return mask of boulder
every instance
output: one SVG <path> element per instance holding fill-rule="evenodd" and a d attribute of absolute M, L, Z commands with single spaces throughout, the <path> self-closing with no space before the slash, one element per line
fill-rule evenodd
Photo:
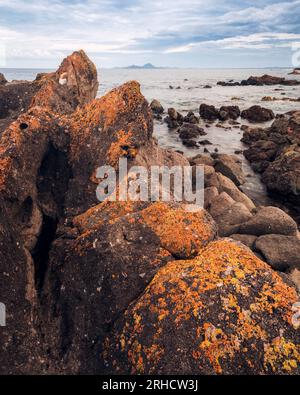
<path fill-rule="evenodd" d="M 272 268 L 276 270 L 285 271 L 288 269 L 300 269 L 300 238 L 292 236 L 287 236 L 275 234 L 269 234 L 258 237 L 255 243 L 255 249 L 260 253 L 261 253 L 265 260 Z"/>
<path fill-rule="evenodd" d="M 216 196 L 211 202 L 209 211 L 213 218 L 217 218 L 219 216 L 225 211 L 232 206 L 235 202 L 226 192 L 222 192 Z M 215 189 L 217 189 L 214 187 L 210 187 Z"/>
<path fill-rule="evenodd" d="M 209 155 L 201 154 L 197 154 L 197 155 L 189 159 L 190 164 L 193 165 L 199 165 L 201 164 L 210 166 L 214 166 L 214 162 L 215 162 L 213 158 Z"/>
<path fill-rule="evenodd" d="M 5 77 L 1 72 L 0 75 L 0 85 L 4 85 L 8 82 L 7 81 Z"/>
<path fill-rule="evenodd" d="M 208 210 L 210 207 L 212 202 L 218 195 L 219 194 L 217 188 L 215 187 L 208 187 L 204 189 L 204 209 Z"/>
<path fill-rule="evenodd" d="M 236 120 L 240 115 L 240 110 L 238 106 L 222 106 L 219 111 L 219 118 L 224 121 L 229 119 Z"/>
<path fill-rule="evenodd" d="M 189 124 L 185 123 L 179 128 L 178 133 L 179 131 L 179 137 L 184 140 L 193 138 L 197 138 L 197 137 L 206 135 L 207 134 L 203 129 L 198 126 L 194 124 Z"/>
<path fill-rule="evenodd" d="M 210 186 L 217 186 L 219 191 L 220 192 L 224 191 L 225 192 L 235 201 L 243 204 L 251 211 L 255 208 L 255 206 L 251 199 L 245 194 L 241 191 L 238 188 L 230 179 L 220 173 L 216 173 L 216 179 L 212 178 L 209 183 L 215 184 Z M 206 185 L 209 186 L 211 185 Z"/>
<path fill-rule="evenodd" d="M 299 374 L 300 358 L 298 350 L 299 345 L 298 326 L 296 321 L 292 319 L 294 312 L 292 306 L 299 300 L 296 290 L 284 282 L 279 275 L 246 248 L 228 240 L 220 240 L 211 243 L 201 254 L 192 260 L 171 262 L 159 270 L 143 294 L 131 304 L 115 324 L 112 333 L 107 336 L 103 356 L 107 374 L 193 374 L 197 375 L 206 374 L 263 374 Z"/>
<path fill-rule="evenodd" d="M 153 112 L 153 113 L 158 114 L 162 114 L 164 111 L 164 109 L 160 102 L 158 100 L 154 99 L 151 103 L 150 106 Z"/>
<path fill-rule="evenodd" d="M 217 120 L 219 117 L 219 112 L 213 105 L 201 104 L 199 110 L 200 115 L 203 119 L 213 121 Z"/>
<path fill-rule="evenodd" d="M 233 203 L 225 210 L 218 216 L 214 218 L 218 226 L 218 232 L 219 236 L 223 237 L 228 236 L 235 233 L 239 233 L 240 225 L 248 221 L 252 218 L 252 215 L 248 208 L 242 203 Z"/>
<path fill-rule="evenodd" d="M 260 128 L 251 128 L 245 125 L 244 126 L 242 129 L 243 131 L 243 136 L 241 140 L 244 143 L 248 145 L 252 144 L 254 142 L 262 140 L 267 140 L 267 133 L 264 129 Z"/>
<path fill-rule="evenodd" d="M 263 207 L 257 210 L 257 213 L 247 222 L 242 225 L 239 230 L 239 233 L 245 234 L 249 234 L 258 236 L 268 234 L 278 234 L 283 235 L 296 236 L 298 230 L 296 222 L 287 214 L 282 210 L 276 207 L 269 206 L 267 207 Z"/>
<path fill-rule="evenodd" d="M 185 117 L 183 119 L 184 122 L 188 123 L 195 124 L 199 123 L 199 118 L 196 116 L 195 115 L 192 111 L 189 111 Z"/>
<path fill-rule="evenodd" d="M 257 236 L 252 235 L 240 234 L 233 234 L 229 236 L 229 237 L 234 240 L 240 242 L 252 250 L 254 249 L 254 244 L 257 239 Z"/>
<path fill-rule="evenodd" d="M 256 105 L 254 105 L 248 109 L 241 112 L 241 117 L 246 119 L 251 122 L 255 123 L 266 122 L 271 120 L 275 118 L 275 116 L 272 110 Z"/>
<path fill-rule="evenodd" d="M 271 163 L 265 171 L 262 176 L 262 180 L 267 187 L 269 191 L 271 191 L 281 195 L 288 199 L 292 202 L 298 205 L 300 204 L 300 151 L 298 145 L 295 149 L 291 148 L 287 150 L 278 157 Z"/>
<path fill-rule="evenodd" d="M 238 186 L 242 185 L 245 181 L 245 177 L 243 172 L 242 167 L 238 158 L 232 155 L 224 154 L 219 154 L 221 155 L 217 155 L 215 165 L 215 170 L 220 173 L 221 173 L 230 179 Z"/>
<path fill-rule="evenodd" d="M 256 171 L 261 172 L 265 170 L 269 166 L 269 162 L 274 160 L 276 156 L 279 149 L 278 145 L 272 141 L 264 140 L 260 140 L 253 143 L 248 149 L 244 150 L 244 156 L 248 159 L 252 166 Z"/>

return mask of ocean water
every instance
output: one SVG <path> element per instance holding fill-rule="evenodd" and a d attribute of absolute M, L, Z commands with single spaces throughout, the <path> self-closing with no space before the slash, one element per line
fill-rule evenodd
<path fill-rule="evenodd" d="M 212 104 L 218 107 L 225 105 L 238 105 L 242 110 L 256 104 L 271 109 L 277 114 L 293 110 L 300 109 L 300 103 L 280 100 L 268 102 L 261 102 L 262 97 L 267 96 L 279 98 L 300 98 L 300 87 L 276 86 L 248 86 L 224 87 L 216 85 L 218 81 L 240 81 L 252 75 L 257 76 L 265 74 L 300 80 L 300 76 L 288 75 L 291 69 L 278 69 L 273 69 L 155 69 L 151 70 L 135 69 L 103 69 L 98 71 L 98 77 L 100 82 L 98 96 L 102 96 L 110 90 L 130 80 L 136 80 L 140 82 L 142 92 L 149 102 L 153 99 L 159 100 L 165 109 L 172 107 L 184 114 L 191 110 L 198 114 L 200 103 Z M 201 121 L 200 126 L 204 128 L 207 133 L 203 138 L 211 141 L 212 145 L 206 146 L 211 153 L 216 149 L 221 153 L 233 154 L 237 150 L 242 150 L 246 148 L 241 142 L 242 132 L 239 128 L 232 128 L 228 130 L 216 126 L 217 122 L 207 127 L 207 122 Z M 195 148 L 188 148 L 183 146 L 176 130 L 169 131 L 164 122 L 155 121 L 154 134 L 162 147 L 183 151 L 186 156 L 190 157 L 202 152 L 205 147 Z M 270 202 L 258 175 L 254 174 L 244 156 L 240 154 L 243 165 L 243 170 L 248 177 L 243 189 L 258 204 L 266 204 Z M 51 70 L 23 69 L 0 69 L 8 80 L 33 80 L 37 73 Z M 212 89 L 205 89 L 203 85 L 211 85 Z M 238 120 L 243 124 L 247 124 L 246 120 Z M 266 123 L 258 126 L 266 127 L 270 124 Z M 175 89 L 169 89 L 170 84 Z"/>

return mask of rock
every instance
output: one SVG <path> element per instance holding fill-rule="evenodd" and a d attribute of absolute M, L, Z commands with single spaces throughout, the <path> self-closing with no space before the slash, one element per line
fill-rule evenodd
<path fill-rule="evenodd" d="M 228 120 L 229 119 L 236 120 L 240 115 L 240 110 L 238 106 L 222 106 L 219 111 L 219 116 L 222 121 Z"/>
<path fill-rule="evenodd" d="M 0 85 L 4 85 L 8 82 L 7 81 L 5 77 L 1 72 L 0 75 Z"/>
<path fill-rule="evenodd" d="M 297 237 L 280 235 L 278 234 L 271 234 L 258 237 L 255 243 L 255 249 L 260 252 L 266 261 L 273 269 L 283 271 L 294 268 L 300 269 L 300 239 Z"/>
<path fill-rule="evenodd" d="M 266 264 L 257 258 L 248 249 L 228 240 L 220 240 L 210 244 L 198 257 L 188 261 L 171 262 L 160 269 L 145 291 L 126 311 L 114 325 L 113 333 L 107 337 L 103 354 L 108 373 L 129 374 L 294 374 L 299 374 L 298 333 L 296 324 L 292 320 L 293 313 L 292 305 L 298 301 L 297 291 L 288 285 Z"/>
<path fill-rule="evenodd" d="M 183 124 L 178 131 L 179 133 L 179 137 L 182 139 L 187 139 L 196 138 L 200 136 L 203 136 L 207 134 L 203 129 L 196 125 L 192 124 Z"/>
<path fill-rule="evenodd" d="M 220 173 L 216 173 L 217 179 L 212 181 L 217 183 L 219 192 L 225 191 L 231 198 L 237 202 L 244 204 L 251 212 L 255 207 L 254 203 L 252 202 L 250 198 L 241 191 L 238 188 L 230 179 Z M 208 185 L 206 186 L 210 186 L 212 185 Z M 215 186 L 217 185 L 213 185 L 211 186 Z"/>
<path fill-rule="evenodd" d="M 235 202 L 226 192 L 222 192 L 216 196 L 211 202 L 209 211 L 213 218 L 217 218 L 219 216 L 225 211 L 232 206 Z M 216 190 L 215 186 L 210 188 L 215 188 Z"/>
<path fill-rule="evenodd" d="M 294 68 L 294 70 L 293 71 L 288 74 L 290 75 L 299 75 L 300 73 L 300 68 Z"/>
<path fill-rule="evenodd" d="M 212 145 L 212 144 L 209 140 L 205 139 L 198 142 L 200 145 Z"/>
<path fill-rule="evenodd" d="M 209 85 L 204 85 L 203 88 L 206 89 L 210 89 L 213 87 Z"/>
<path fill-rule="evenodd" d="M 272 110 L 255 105 L 246 110 L 241 111 L 241 117 L 246 119 L 251 122 L 257 123 L 270 121 L 270 120 L 274 119 L 275 116 Z"/>
<path fill-rule="evenodd" d="M 277 154 L 278 150 L 278 145 L 271 141 L 264 140 L 260 140 L 253 143 L 250 148 L 244 151 L 244 156 L 248 159 L 254 169 L 259 172 L 263 172 L 268 166 L 270 161 L 274 160 Z"/>
<path fill-rule="evenodd" d="M 214 218 L 218 226 L 218 232 L 219 236 L 223 237 L 228 236 L 235 233 L 239 233 L 240 226 L 252 218 L 252 215 L 248 208 L 242 203 L 234 203 L 231 205 L 218 216 Z"/>
<path fill-rule="evenodd" d="M 230 179 L 238 186 L 242 185 L 245 181 L 245 177 L 243 173 L 241 165 L 236 159 L 234 156 L 225 154 L 221 154 L 217 156 L 215 164 L 215 170 L 220 173 L 221 173 Z"/>
<path fill-rule="evenodd" d="M 168 125 L 169 128 L 175 128 L 183 124 L 183 116 L 173 108 L 169 108 L 168 111 L 168 115 L 165 119 L 165 121 Z"/>
<path fill-rule="evenodd" d="M 196 141 L 189 139 L 182 139 L 182 144 L 188 147 L 194 148 L 192 147 L 196 148 L 198 147 L 198 143 Z"/>
<path fill-rule="evenodd" d="M 263 207 L 257 210 L 257 213 L 248 222 L 243 224 L 240 228 L 239 233 L 246 234 L 250 234 L 258 236 L 268 234 L 278 234 L 283 235 L 296 236 L 298 231 L 296 222 L 288 215 L 283 211 L 276 207 L 269 206 L 267 207 Z"/>
<path fill-rule="evenodd" d="M 200 116 L 204 119 L 212 121 L 217 120 L 219 117 L 219 113 L 217 109 L 214 106 L 205 104 L 201 104 L 199 110 Z"/>
<path fill-rule="evenodd" d="M 164 111 L 164 109 L 160 102 L 158 100 L 154 99 L 151 103 L 150 106 L 153 112 L 153 113 L 158 114 L 162 114 Z"/>
<path fill-rule="evenodd" d="M 199 165 L 201 164 L 211 166 L 213 167 L 215 162 L 213 158 L 211 156 L 202 154 L 197 154 L 197 155 L 189 159 L 190 164 L 193 165 Z"/>
<path fill-rule="evenodd" d="M 210 207 L 212 202 L 218 195 L 219 194 L 217 188 L 215 187 L 209 187 L 204 189 L 204 209 L 208 210 Z"/>
<path fill-rule="evenodd" d="M 257 236 L 252 235 L 240 234 L 233 234 L 229 236 L 229 237 L 236 241 L 238 241 L 240 242 L 249 248 L 253 250 L 255 241 L 257 240 Z"/>
<path fill-rule="evenodd" d="M 294 149 L 296 150 L 290 149 L 283 153 L 272 162 L 265 171 L 262 176 L 262 180 L 267 187 L 269 191 L 276 192 L 274 193 L 280 194 L 286 198 L 290 199 L 294 203 L 299 204 L 300 188 L 300 152 L 298 148 Z"/>
<path fill-rule="evenodd" d="M 249 145 L 254 142 L 261 140 L 267 140 L 267 133 L 264 129 L 260 128 L 251 128 L 245 125 L 244 129 L 243 127 L 244 132 L 241 141 L 246 144 Z"/>
<path fill-rule="evenodd" d="M 242 80 L 241 85 L 256 85 L 260 86 L 265 85 L 278 85 L 276 84 L 285 85 L 296 85 L 300 84 L 300 82 L 296 80 L 286 80 L 285 78 L 281 77 L 276 77 L 268 75 L 264 74 L 266 75 L 264 75 L 260 77 L 254 77 L 252 76 L 248 78 L 248 80 L 243 81 Z"/>
<path fill-rule="evenodd" d="M 300 291 L 300 270 L 296 269 L 294 269 L 289 273 L 289 277 L 293 283 L 294 283 L 297 288 L 298 292 Z"/>
<path fill-rule="evenodd" d="M 184 122 L 189 123 L 195 124 L 199 123 L 199 118 L 196 116 L 195 115 L 192 111 L 189 111 L 188 113 L 183 119 Z"/>

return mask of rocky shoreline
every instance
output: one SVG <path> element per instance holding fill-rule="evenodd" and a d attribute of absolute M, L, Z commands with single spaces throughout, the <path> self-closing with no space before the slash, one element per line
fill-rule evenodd
<path fill-rule="evenodd" d="M 96 68 L 82 50 L 66 58 L 55 73 L 40 75 L 32 82 L 7 83 L 3 75 L 0 79 L 0 248 L 1 298 L 7 309 L 7 327 L 1 327 L 0 373 L 17 374 L 177 374 L 300 374 L 299 322 L 295 318 L 295 305 L 299 300 L 300 241 L 296 222 L 279 207 L 257 207 L 241 189 L 245 179 L 239 158 L 216 152 L 197 155 L 189 159 L 180 153 L 160 148 L 153 136 L 153 118 L 162 119 L 164 110 L 157 100 L 149 105 L 141 93 L 139 83 L 133 80 L 95 100 L 98 84 Z M 196 212 L 188 212 L 183 203 L 120 201 L 98 203 L 95 192 L 98 184 L 96 169 L 106 163 L 116 168 L 119 157 L 126 157 L 131 166 L 205 166 L 205 208 Z M 244 136 L 254 153 L 252 163 L 264 172 L 263 177 L 272 187 L 283 183 L 291 199 L 297 199 L 298 193 L 298 117 L 298 113 L 276 118 L 270 129 L 244 129 Z M 200 116 L 208 122 L 225 120 L 238 127 L 237 119 L 243 114 L 237 106 L 217 108 L 201 104 L 198 115 L 191 112 L 184 116 L 171 107 L 165 120 L 170 129 L 176 128 L 183 143 L 198 146 L 198 139 L 207 133 L 198 124 Z M 245 119 L 272 121 L 276 115 L 261 106 L 244 112 Z"/>

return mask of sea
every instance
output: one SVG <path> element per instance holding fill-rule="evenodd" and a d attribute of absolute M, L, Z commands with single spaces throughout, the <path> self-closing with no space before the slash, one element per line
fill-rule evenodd
<path fill-rule="evenodd" d="M 300 80 L 300 75 L 287 75 L 292 69 L 274 68 L 268 69 L 104 69 L 98 70 L 99 87 L 98 98 L 112 89 L 130 80 L 137 80 L 141 85 L 141 91 L 149 102 L 155 99 L 159 100 L 165 109 L 172 107 L 184 115 L 189 111 L 194 111 L 197 116 L 201 103 L 211 104 L 217 107 L 224 105 L 238 105 L 241 110 L 248 108 L 253 105 L 260 105 L 273 110 L 276 115 L 293 110 L 300 110 L 300 102 L 294 102 L 282 100 L 284 97 L 296 99 L 300 97 L 300 86 L 243 86 L 225 87 L 217 85 L 217 81 L 240 81 L 251 76 L 260 76 L 264 74 Z M 217 123 L 208 126 L 206 122 L 200 120 L 200 125 L 208 134 L 202 138 L 208 139 L 212 144 L 206 147 L 213 153 L 216 148 L 219 153 L 233 154 L 246 148 L 241 141 L 243 131 L 238 128 L 232 128 L 228 129 L 217 127 Z M 179 138 L 176 130 L 169 131 L 164 122 L 155 121 L 154 128 L 154 135 L 161 147 L 182 151 L 188 158 L 203 152 L 204 147 L 196 148 L 189 148 L 184 146 Z M 259 176 L 253 172 L 249 164 L 242 154 L 238 154 L 242 162 L 244 172 L 247 176 L 247 180 L 242 188 L 258 205 L 273 204 L 272 200 L 268 196 Z M 34 80 L 38 72 L 45 72 L 53 70 L 21 69 L 0 69 L 5 76 L 7 80 Z M 281 100 L 272 101 L 261 101 L 264 96 L 276 97 Z M 267 127 L 271 123 L 264 123 L 256 126 Z M 237 120 L 242 124 L 249 124 L 244 120 Z M 204 88 L 205 85 L 211 85 L 210 89 Z"/>

